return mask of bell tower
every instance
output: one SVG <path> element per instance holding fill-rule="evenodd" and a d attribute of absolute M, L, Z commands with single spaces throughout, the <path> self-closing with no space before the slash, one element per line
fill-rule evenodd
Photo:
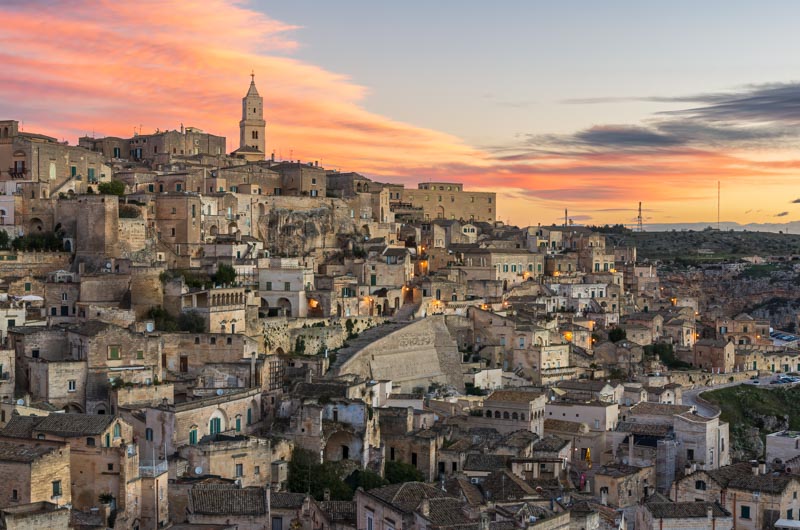
<path fill-rule="evenodd" d="M 258 92 L 254 80 L 254 73 L 251 73 L 251 82 L 247 93 L 242 100 L 242 118 L 240 122 L 240 143 L 239 152 L 248 153 L 248 158 L 264 160 L 265 155 L 265 131 L 266 123 L 263 117 L 263 99 Z"/>

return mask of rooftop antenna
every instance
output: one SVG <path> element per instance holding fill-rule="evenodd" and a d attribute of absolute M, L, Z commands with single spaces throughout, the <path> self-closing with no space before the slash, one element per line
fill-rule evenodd
<path fill-rule="evenodd" d="M 568 211 L 566 207 L 565 209 L 564 222 L 564 223 L 565 228 L 568 224 Z"/>
<path fill-rule="evenodd" d="M 643 227 L 642 208 L 642 204 L 640 200 L 639 204 L 637 222 L 637 226 L 638 232 L 643 232 Z"/>
<path fill-rule="evenodd" d="M 721 193 L 720 182 L 718 179 L 718 191 L 717 212 L 717 226 L 718 232 L 720 229 L 720 201 Z"/>

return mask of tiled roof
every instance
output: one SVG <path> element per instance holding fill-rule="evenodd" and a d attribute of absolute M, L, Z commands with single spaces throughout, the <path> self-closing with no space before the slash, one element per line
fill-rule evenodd
<path fill-rule="evenodd" d="M 510 433 L 497 443 L 498 445 L 502 445 L 514 447 L 526 447 L 539 439 L 538 435 L 528 430 L 519 430 Z"/>
<path fill-rule="evenodd" d="M 571 390 L 579 390 L 597 392 L 608 386 L 613 386 L 610 384 L 603 380 L 566 380 L 558 383 L 556 387 Z"/>
<path fill-rule="evenodd" d="M 58 414 L 52 414 L 42 418 L 34 427 L 34 431 L 43 432 L 63 437 L 72 437 L 101 434 L 115 421 L 119 419 L 113 415 L 86 414 L 70 413 L 60 413 Z"/>
<path fill-rule="evenodd" d="M 350 522 L 355 523 L 357 518 L 357 503 L 354 501 L 323 501 L 319 503 L 321 508 L 328 516 L 331 521 L 340 522 Z M 273 493 L 273 498 L 275 494 Z"/>
<path fill-rule="evenodd" d="M 454 476 L 444 482 L 444 490 L 451 495 L 463 499 L 469 504 L 475 506 L 479 505 L 483 503 L 483 497 L 477 486 L 473 484 L 464 476 Z"/>
<path fill-rule="evenodd" d="M 533 449 L 536 452 L 557 452 L 566 446 L 568 442 L 560 437 L 549 435 L 539 440 L 534 444 Z"/>
<path fill-rule="evenodd" d="M 4 436 L 19 438 L 31 438 L 33 429 L 42 417 L 23 416 L 15 415 L 14 414 L 0 433 Z"/>
<path fill-rule="evenodd" d="M 574 422 L 565 420 L 553 419 L 544 419 L 544 428 L 545 432 L 549 431 L 564 432 L 579 433 L 588 431 L 588 428 L 585 423 L 579 422 Z"/>
<path fill-rule="evenodd" d="M 668 502 L 659 502 L 655 503 L 648 503 L 645 505 L 655 519 L 672 519 L 695 518 L 707 518 L 709 508 L 711 509 L 713 517 L 731 517 L 731 513 L 724 509 L 717 502 L 682 502 L 678 503 Z"/>
<path fill-rule="evenodd" d="M 465 460 L 464 467 L 464 471 L 493 471 L 507 467 L 507 463 L 510 457 L 506 455 L 502 455 L 481 453 L 473 453 L 467 455 Z"/>
<path fill-rule="evenodd" d="M 256 487 L 241 488 L 224 485 L 199 485 L 192 488 L 189 493 L 189 505 L 192 513 L 208 515 L 252 515 L 265 515 L 269 513 L 267 502 L 267 494 L 264 488 Z"/>
<path fill-rule="evenodd" d="M 272 492 L 270 498 L 270 507 L 276 509 L 291 509 L 300 508 L 305 500 L 306 495 L 302 493 L 280 492 Z"/>
<path fill-rule="evenodd" d="M 652 436 L 666 436 L 671 432 L 672 428 L 669 424 L 653 424 L 638 422 L 621 421 L 617 424 L 616 431 L 619 432 L 626 432 L 634 434 Z"/>
<path fill-rule="evenodd" d="M 496 502 L 514 500 L 520 500 L 537 496 L 536 491 L 524 481 L 506 469 L 502 469 L 492 473 L 483 480 L 481 487 L 487 499 Z"/>
<path fill-rule="evenodd" d="M 542 394 L 538 392 L 530 391 L 508 390 L 496 390 L 485 400 L 488 401 L 513 402 L 522 403 L 527 403 L 540 397 Z"/>
<path fill-rule="evenodd" d="M 427 498 L 429 499 L 443 497 L 449 497 L 450 495 L 439 489 L 429 485 L 419 482 L 406 482 L 408 483 L 396 484 L 370 490 L 366 493 L 405 512 L 410 513 L 417 509 L 422 499 Z"/>
<path fill-rule="evenodd" d="M 790 483 L 797 480 L 796 476 L 781 474 L 774 474 L 770 473 L 757 475 L 754 475 L 750 464 L 746 462 L 739 463 L 722 467 L 715 470 L 705 471 L 715 482 L 728 489 L 737 489 L 747 491 L 759 491 L 767 493 L 778 493 L 783 492 Z"/>
<path fill-rule="evenodd" d="M 424 516 L 430 522 L 432 527 L 442 528 L 457 527 L 461 527 L 467 525 L 473 525 L 474 521 L 470 520 L 464 512 L 462 500 L 450 497 L 430 498 L 428 514 Z"/>
<path fill-rule="evenodd" d="M 47 454 L 55 451 L 59 449 L 58 444 L 53 442 L 47 443 L 33 443 L 33 441 L 26 443 L 21 443 L 17 440 L 0 439 L 0 461 L 4 461 L 23 462 L 30 463 Z"/>
<path fill-rule="evenodd" d="M 597 472 L 598 475 L 617 477 L 631 476 L 641 471 L 645 467 L 632 466 L 625 464 L 610 464 L 601 467 Z"/>
<path fill-rule="evenodd" d="M 113 325 L 95 320 L 90 320 L 80 324 L 69 327 L 69 332 L 87 336 L 94 336 L 107 329 Z"/>
<path fill-rule="evenodd" d="M 631 407 L 630 412 L 631 415 L 643 414 L 646 415 L 658 415 L 671 416 L 688 412 L 693 408 L 691 406 L 666 404 L 649 402 L 641 402 Z"/>

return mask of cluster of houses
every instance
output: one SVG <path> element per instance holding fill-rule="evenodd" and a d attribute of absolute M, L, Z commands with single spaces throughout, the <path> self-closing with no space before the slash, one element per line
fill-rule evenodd
<path fill-rule="evenodd" d="M 765 462 L 732 462 L 732 426 L 697 403 L 696 388 L 743 381 L 759 373 L 800 371 L 800 357 L 785 333 L 777 340 L 768 322 L 741 315 L 704 314 L 696 298 L 662 288 L 655 265 L 637 261 L 636 248 L 612 245 L 602 233 L 575 225 L 515 227 L 497 222 L 497 196 L 491 191 L 468 191 L 458 182 L 424 182 L 411 189 L 321 167 L 316 162 L 278 161 L 266 151 L 263 101 L 253 80 L 243 101 L 240 147 L 228 154 L 225 139 L 190 127 L 125 138 L 81 138 L 77 147 L 21 130 L 17 121 L 0 121 L 0 430 L 0 526 L 7 528 L 126 528 L 321 530 L 464 530 L 654 528 L 771 528 L 800 519 L 797 433 L 783 431 L 768 438 Z M 349 492 L 298 490 L 297 454 L 303 453 L 316 465 L 331 465 L 341 481 L 368 472 L 381 483 L 361 485 Z M 388 470 L 405 470 L 401 481 Z"/>

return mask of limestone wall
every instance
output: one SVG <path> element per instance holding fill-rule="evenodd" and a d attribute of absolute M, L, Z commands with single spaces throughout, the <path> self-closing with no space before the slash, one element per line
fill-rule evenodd
<path fill-rule="evenodd" d="M 410 392 L 416 387 L 426 388 L 433 383 L 448 384 L 460 389 L 464 387 L 460 364 L 460 356 L 456 342 L 449 333 L 443 316 L 433 316 L 412 323 L 367 344 L 349 358 L 334 371 L 338 374 L 356 374 L 369 379 L 383 379 L 390 380 L 404 392 Z"/>
<path fill-rule="evenodd" d="M 0 279 L 4 279 L 28 275 L 37 276 L 45 276 L 47 272 L 59 269 L 69 269 L 70 265 L 70 254 L 66 252 L 30 252 L 0 251 Z"/>

